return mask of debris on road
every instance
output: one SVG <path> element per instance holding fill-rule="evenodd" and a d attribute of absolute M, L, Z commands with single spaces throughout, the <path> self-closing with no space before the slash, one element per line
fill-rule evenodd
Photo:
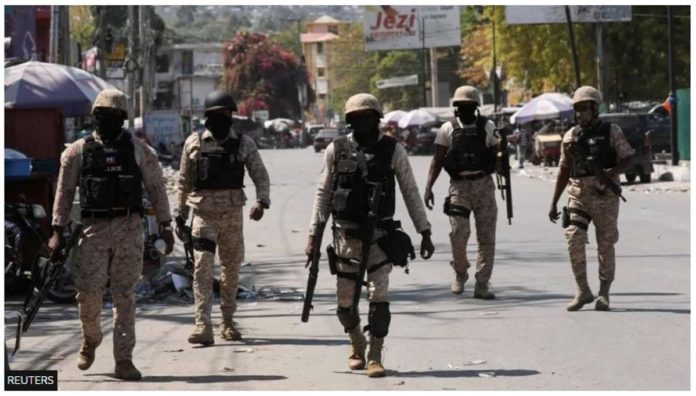
<path fill-rule="evenodd" d="M 254 351 L 253 349 L 249 348 L 244 348 L 240 349 L 235 349 L 234 352 L 239 353 L 253 353 Z"/>
<path fill-rule="evenodd" d="M 473 361 L 466 362 L 463 364 L 468 366 L 473 365 L 479 365 L 483 364 L 487 362 L 486 360 L 471 360 Z"/>
<path fill-rule="evenodd" d="M 479 377 L 488 378 L 492 378 L 496 376 L 495 372 L 479 372 L 478 375 Z"/>
<path fill-rule="evenodd" d="M 225 372 L 233 372 L 234 370 L 234 368 L 224 367 L 223 370 Z"/>
<path fill-rule="evenodd" d="M 171 353 L 182 352 L 185 350 L 181 349 L 177 349 L 175 350 L 164 350 L 165 353 Z"/>

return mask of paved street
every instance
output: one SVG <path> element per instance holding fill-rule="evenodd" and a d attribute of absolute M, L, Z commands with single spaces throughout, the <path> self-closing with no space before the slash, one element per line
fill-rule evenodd
<path fill-rule="evenodd" d="M 45 305 L 26 337 L 12 367 L 16 369 L 58 369 L 60 390 L 413 390 L 690 390 L 690 195 L 688 183 L 664 183 L 623 187 L 628 203 L 621 203 L 616 279 L 611 293 L 611 312 L 596 312 L 589 305 L 576 314 L 564 311 L 575 289 L 561 226 L 549 223 L 547 213 L 553 189 L 553 173 L 531 165 L 521 175 L 516 169 L 512 180 L 515 213 L 512 226 L 507 225 L 504 203 L 498 193 L 498 237 L 492 287 L 498 298 L 493 301 L 473 300 L 473 281 L 466 283 L 464 296 L 453 296 L 448 289 L 454 272 L 450 269 L 449 224 L 441 209 L 449 181 L 444 171 L 434 189 L 437 208 L 429 212 L 436 252 L 430 261 L 412 261 L 410 275 L 395 267 L 390 280 L 392 320 L 385 353 L 386 379 L 368 379 L 364 372 L 351 372 L 347 365 L 349 343 L 335 315 L 335 282 L 323 260 L 310 323 L 300 323 L 301 301 L 282 301 L 261 298 L 241 301 L 237 317 L 245 342 L 225 342 L 217 338 L 214 347 L 193 347 L 185 341 L 193 325 L 192 305 L 149 304 L 138 306 L 135 363 L 145 375 L 139 383 L 124 383 L 113 378 L 111 311 L 104 308 L 103 327 L 105 336 L 92 369 L 81 373 L 74 364 L 80 341 L 77 306 Z M 271 176 L 271 209 L 259 223 L 246 222 L 246 260 L 252 264 L 242 268 L 242 283 L 252 288 L 275 287 L 304 290 L 306 280 L 304 249 L 315 186 L 323 156 L 308 148 L 300 150 L 265 150 L 261 153 Z M 596 247 L 593 230 L 588 248 L 590 283 L 594 293 L 598 290 Z M 410 157 L 422 195 L 430 157 Z M 402 200 L 397 199 L 397 214 L 418 247 L 421 238 L 415 234 Z M 469 248 L 472 263 L 476 249 L 474 233 Z M 254 198 L 253 184 L 247 178 L 247 196 Z M 212 310 L 215 324 L 220 318 L 218 305 Z M 181 246 L 176 247 L 174 261 L 183 256 Z"/>

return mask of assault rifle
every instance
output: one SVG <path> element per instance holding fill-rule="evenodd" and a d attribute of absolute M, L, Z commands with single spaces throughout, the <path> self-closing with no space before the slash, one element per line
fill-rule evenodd
<path fill-rule="evenodd" d="M 367 271 L 368 259 L 376 226 L 379 219 L 378 212 L 381 201 L 382 187 L 382 183 L 368 182 L 368 191 L 372 190 L 369 198 L 367 219 L 360 229 L 360 233 L 362 242 L 362 248 L 358 274 L 356 279 L 352 305 L 351 308 L 352 312 L 357 313 L 363 285 L 365 284 L 364 279 Z"/>
<path fill-rule="evenodd" d="M 314 292 L 318 278 L 319 266 L 321 255 L 321 248 L 323 235 L 327 221 L 320 216 L 320 222 L 314 236 L 314 246 L 311 256 L 308 257 L 305 268 L 309 267 L 309 272 L 301 317 L 301 322 L 308 322 L 310 313 L 313 307 L 312 303 Z"/>
<path fill-rule="evenodd" d="M 588 159 L 588 153 L 579 143 L 570 143 L 568 146 L 568 151 L 575 163 L 587 169 L 597 177 L 600 183 L 608 188 L 613 193 L 619 197 L 626 203 L 626 199 L 622 196 L 622 190 L 619 183 L 618 183 L 610 177 L 607 174 L 596 162 L 591 159 Z"/>
<path fill-rule="evenodd" d="M 186 260 L 185 268 L 188 272 L 192 273 L 194 265 L 193 264 L 193 240 L 191 231 L 191 227 L 186 226 L 184 217 L 179 216 L 175 217 L 176 228 L 175 232 L 180 241 L 183 243 L 185 255 L 185 262 Z"/>
<path fill-rule="evenodd" d="M 497 170 L 496 173 L 497 187 L 501 192 L 501 197 L 506 203 L 508 223 L 511 224 L 511 220 L 513 216 L 512 196 L 510 170 L 509 155 L 507 139 L 507 135 L 510 134 L 509 130 L 505 128 L 498 130 L 500 134 L 501 138 L 498 145 L 496 166 Z"/>

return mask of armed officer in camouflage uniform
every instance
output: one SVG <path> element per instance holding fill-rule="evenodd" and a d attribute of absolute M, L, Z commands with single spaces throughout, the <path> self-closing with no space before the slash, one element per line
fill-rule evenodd
<path fill-rule="evenodd" d="M 167 255 L 171 252 L 173 245 L 170 211 L 160 165 L 156 154 L 142 142 L 123 130 L 122 125 L 127 116 L 125 95 L 116 89 L 106 89 L 98 95 L 93 105 L 92 114 L 96 121 L 96 132 L 71 144 L 62 154 L 52 221 L 54 232 L 48 245 L 53 251 L 63 244 L 63 229 L 70 220 L 70 213 L 76 188 L 79 184 L 81 220 L 85 226 L 75 257 L 75 280 L 83 340 L 78 356 L 78 368 L 85 371 L 94 363 L 96 347 L 103 341 L 100 320 L 104 291 L 109 281 L 113 300 L 113 336 L 116 379 L 139 380 L 142 376 L 132 363 L 132 354 L 135 344 L 135 289 L 142 272 L 143 261 L 142 198 L 144 185 L 160 226 L 160 235 L 167 244 Z"/>
<path fill-rule="evenodd" d="M 187 340 L 193 344 L 209 345 L 214 343 L 211 315 L 213 295 L 213 268 L 215 252 L 219 252 L 222 271 L 220 282 L 220 306 L 222 318 L 219 329 L 220 338 L 230 341 L 241 340 L 241 336 L 232 319 L 237 307 L 235 301 L 238 287 L 239 273 L 244 254 L 243 223 L 243 207 L 247 201 L 243 186 L 246 167 L 255 186 L 257 199 L 251 208 L 249 218 L 259 221 L 270 204 L 270 186 L 269 177 L 260 155 L 252 139 L 247 136 L 238 134 L 232 127 L 233 123 L 232 112 L 238 110 L 233 98 L 228 92 L 214 91 L 208 95 L 205 101 L 206 130 L 187 137 L 183 148 L 178 183 L 178 214 L 184 220 L 188 217 L 189 207 L 193 210 L 192 228 L 195 268 L 194 272 L 195 328 Z"/>
<path fill-rule="evenodd" d="M 609 310 L 609 292 L 615 271 L 615 255 L 614 246 L 619 237 L 617 225 L 620 198 L 598 179 L 597 175 L 585 166 L 585 162 L 595 162 L 618 186 L 619 175 L 631 166 L 631 158 L 634 152 L 619 126 L 599 120 L 600 93 L 594 87 L 582 86 L 575 91 L 573 100 L 577 125 L 567 131 L 563 138 L 557 179 L 549 216 L 550 220 L 555 223 L 560 215 L 557 209 L 557 203 L 567 185 L 569 198 L 569 220 L 565 231 L 572 269 L 577 287 L 575 297 L 567 307 L 567 311 L 576 311 L 594 300 L 586 275 L 586 255 L 585 246 L 588 242 L 587 230 L 590 222 L 594 222 L 598 249 L 600 287 L 595 309 L 602 311 Z M 587 158 L 574 158 L 572 152 L 582 152 Z M 580 150 L 570 152 L 574 145 L 578 145 Z"/>
<path fill-rule="evenodd" d="M 327 219 L 330 212 L 333 216 L 333 245 L 335 268 L 337 279 L 338 318 L 351 342 L 351 353 L 349 357 L 349 367 L 354 370 L 365 368 L 367 342 L 360 325 L 360 318 L 356 310 L 351 309 L 363 242 L 356 233 L 367 217 L 366 209 L 370 195 L 368 183 L 380 183 L 384 187 L 377 213 L 379 219 L 374 235 L 367 262 L 368 299 L 369 303 L 368 325 L 364 328 L 370 332 L 369 351 L 367 355 L 368 377 L 383 377 L 385 373 L 381 358 L 382 347 L 389 330 L 390 318 L 388 291 L 389 276 L 394 262 L 406 266 L 406 253 L 413 248 L 406 234 L 398 230 L 401 224 L 393 220 L 395 209 L 395 179 L 397 180 L 410 215 L 417 231 L 422 234 L 421 257 L 428 259 L 434 251 L 430 236 L 430 228 L 405 149 L 392 138 L 381 134 L 378 121 L 382 116 L 382 106 L 374 96 L 367 94 L 357 94 L 348 99 L 345 106 L 346 123 L 352 127 L 353 132 L 347 136 L 336 138 L 327 148 L 315 198 L 309 237 L 306 253 L 310 256 L 314 247 L 317 230 L 322 219 Z"/>
<path fill-rule="evenodd" d="M 472 211 L 475 219 L 478 248 L 474 298 L 487 300 L 496 298 L 494 294 L 488 290 L 494 262 L 497 210 L 494 181 L 491 175 L 495 171 L 496 159 L 496 148 L 499 142 L 499 137 L 494 123 L 478 113 L 479 93 L 473 86 L 460 86 L 454 93 L 453 102 L 456 119 L 443 125 L 435 140 L 435 153 L 431 162 L 424 198 L 427 208 L 432 209 L 434 202 L 432 187 L 444 166 L 450 177 L 449 195 L 445 204 L 445 212 L 449 217 L 452 229 L 450 235 L 453 259 L 450 263 L 455 272 L 455 278 L 451 286 L 452 294 L 462 294 L 468 277 L 467 243 L 471 232 L 470 219 Z"/>

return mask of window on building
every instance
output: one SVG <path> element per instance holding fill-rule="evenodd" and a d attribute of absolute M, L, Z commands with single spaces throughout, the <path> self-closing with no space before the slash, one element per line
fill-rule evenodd
<path fill-rule="evenodd" d="M 181 73 L 184 75 L 189 75 L 193 74 L 193 55 L 192 51 L 183 51 L 182 54 L 182 69 Z"/>
<path fill-rule="evenodd" d="M 159 73 L 168 73 L 169 71 L 169 58 L 168 54 L 163 54 L 156 57 L 156 72 Z"/>
<path fill-rule="evenodd" d="M 328 26 L 328 31 L 331 33 L 338 35 L 338 26 L 336 25 L 332 26 Z"/>
<path fill-rule="evenodd" d="M 326 100 L 326 94 L 320 94 L 319 93 L 318 98 L 323 101 Z"/>
<path fill-rule="evenodd" d="M 318 43 L 317 44 L 317 54 L 321 55 L 322 54 L 324 53 L 324 43 L 320 42 Z"/>
<path fill-rule="evenodd" d="M 321 67 L 319 68 L 317 68 L 317 77 L 325 77 L 325 68 Z"/>

